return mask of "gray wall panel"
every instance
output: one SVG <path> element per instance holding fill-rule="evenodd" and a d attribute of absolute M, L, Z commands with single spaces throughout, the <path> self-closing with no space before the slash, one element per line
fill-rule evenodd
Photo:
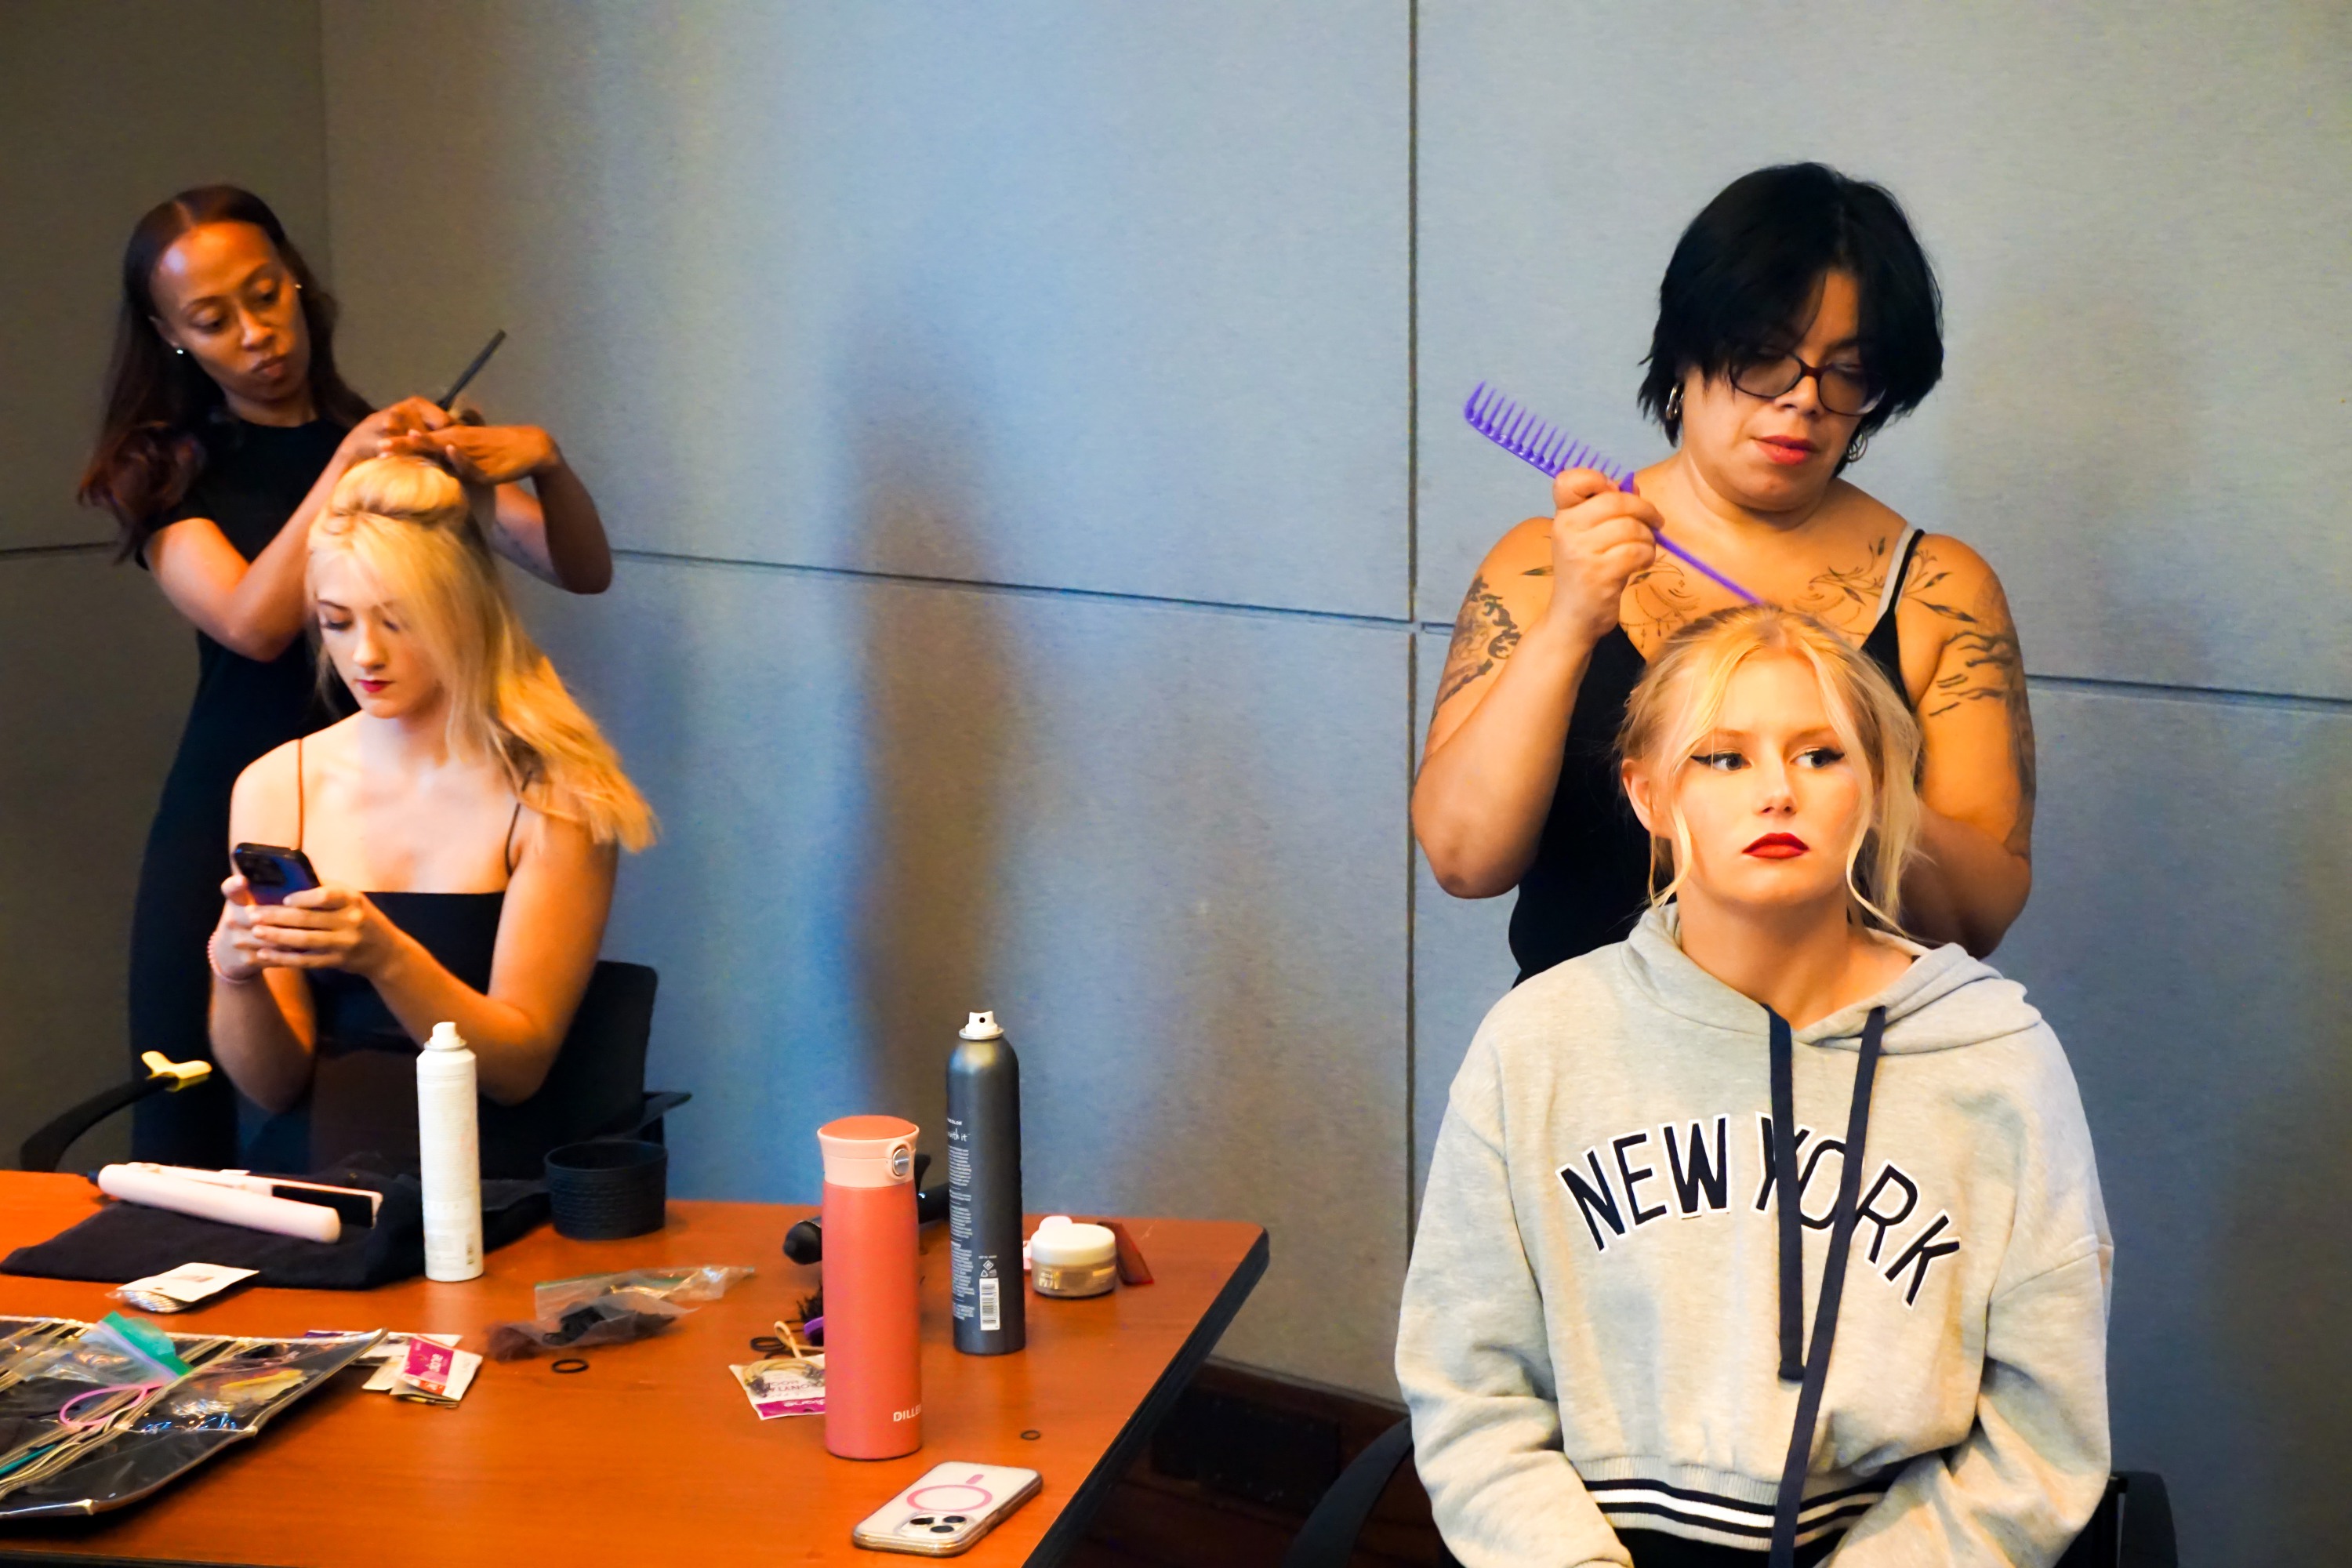
<path fill-rule="evenodd" d="M 1813 156 L 1889 185 L 1907 205 L 1947 291 L 1948 379 L 1913 421 L 1887 431 L 1852 477 L 1919 522 L 1972 542 L 2003 572 L 2037 672 L 2338 696 L 2352 695 L 2352 624 L 2336 611 L 2352 587 L 2352 546 L 2336 516 L 2352 479 L 2346 381 L 2352 335 L 2343 237 L 2352 230 L 2352 14 L 2336 5 L 2082 7 L 1832 4 L 1762 17 L 1739 6 L 1432 3 L 1420 12 L 1419 279 L 1422 615 L 1449 616 L 1485 547 L 1547 500 L 1540 479 L 1461 427 L 1457 405 L 1475 381 L 1491 379 L 1626 461 L 1649 461 L 1664 448 L 1632 407 L 1664 264 L 1681 228 L 1730 177 L 1768 163 Z"/>
<path fill-rule="evenodd" d="M 1417 848 L 1413 858 L 1414 888 L 1412 1016 L 1413 1020 L 1413 1183 L 1416 1209 L 1453 1079 L 1484 1015 L 1515 983 L 1517 968 L 1508 951 L 1507 928 L 1517 892 L 1488 900 L 1468 900 L 1454 898 L 1440 887 Z M 1426 730 L 1434 694 L 1450 642 L 1449 635 L 1425 631 L 1419 637 L 1415 703 L 1415 759 Z"/>
<path fill-rule="evenodd" d="M 146 834 L 192 688 L 194 668 L 191 634 L 137 569 L 111 567 L 95 552 L 0 558 L 0 992 L 6 1020 L 0 1027 L 0 1163 L 12 1167 L 21 1140 L 57 1111 L 129 1076 L 124 981 L 132 897 Z M 79 1165 L 120 1156 L 128 1147 L 128 1117 L 121 1115 L 78 1144 L 71 1156 Z"/>
<path fill-rule="evenodd" d="M 1406 1230 L 1402 842 L 1405 657 L 1402 633 L 1291 618 L 691 564 L 630 562 L 612 596 L 589 603 L 531 595 L 568 676 L 603 716 L 666 820 L 666 842 L 627 868 L 608 952 L 656 963 L 664 975 L 652 1077 L 699 1097 L 670 1123 L 678 1190 L 701 1195 L 813 1201 L 819 1183 L 813 1129 L 835 1114 L 884 1109 L 913 1116 L 937 1151 L 944 1058 L 967 1008 L 997 1007 L 1023 1057 L 1030 1207 L 1255 1218 L 1274 1233 L 1274 1266 L 1223 1353 L 1331 1383 L 1385 1389 Z"/>
<path fill-rule="evenodd" d="M 668 8 L 659 27 L 627 5 L 325 6 L 331 164 L 357 367 L 381 391 L 437 385 L 495 323 L 516 333 L 482 390 L 491 405 L 553 426 L 593 477 L 620 542 L 663 552 L 1392 616 L 1404 610 L 1407 13 L 1395 0 L 1328 5 L 785 7 L 703 4 Z M 947 493 L 908 489 L 910 473 L 938 479 Z"/>
<path fill-rule="evenodd" d="M 2352 1436 L 2352 1355 L 2336 1309 L 2352 1295 L 2352 1243 L 2337 1196 L 2352 1180 L 2352 984 L 2342 955 L 2352 943 L 2352 857 L 2341 831 L 2352 761 L 2352 711 L 2136 697 L 2037 686 L 2034 700 L 2045 762 L 2035 897 L 1998 961 L 2023 983 L 2067 1047 L 2089 1113 L 2117 1249 L 2110 1362 L 2117 1465 L 2162 1469 L 2182 1521 L 2182 1562 L 2333 1564 L 2352 1539 L 2352 1502 L 2340 1483 L 2340 1455 Z"/>
<path fill-rule="evenodd" d="M 112 520 L 77 509 L 71 496 L 95 430 L 113 327 L 121 244 L 139 214 L 186 185 L 227 179 L 263 192 L 317 263 L 327 262 L 316 6 L 306 0 L 19 0 L 0 7 L 0 205 L 10 226 L 0 253 L 0 990 L 8 1018 L 0 1040 L 0 1162 L 47 1116 L 127 1075 L 124 976 L 132 899 L 143 841 L 194 681 L 193 637 L 142 572 L 110 566 L 97 542 L 111 538 Z M 76 1146 L 77 1163 L 119 1156 L 129 1145 L 126 1116 Z"/>
<path fill-rule="evenodd" d="M 135 219 L 156 203 L 190 185 L 223 181 L 246 184 L 268 198 L 315 264 L 327 263 L 318 14 L 312 0 L 14 0 L 0 8 L 0 116 L 9 153 L 0 163 L 0 205 L 11 230 L 0 256 L 0 361 L 10 372 L 0 379 L 0 548 L 109 539 L 111 519 L 77 509 L 71 497 L 95 435 L 119 290 L 121 247 Z"/>

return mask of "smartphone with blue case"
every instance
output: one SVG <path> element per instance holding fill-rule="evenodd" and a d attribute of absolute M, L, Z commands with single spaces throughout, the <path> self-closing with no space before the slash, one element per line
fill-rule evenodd
<path fill-rule="evenodd" d="M 321 882 L 302 850 L 245 841 L 234 847 L 231 858 L 237 872 L 245 878 L 256 904 L 278 905 L 290 894 L 317 888 Z"/>

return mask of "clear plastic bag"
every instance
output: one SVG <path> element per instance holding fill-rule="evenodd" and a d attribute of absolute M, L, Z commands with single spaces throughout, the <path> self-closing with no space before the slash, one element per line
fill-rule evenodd
<path fill-rule="evenodd" d="M 559 1317 L 572 1308 L 595 1299 L 625 1290 L 663 1301 L 691 1305 L 720 1299 L 736 1284 L 756 1273 L 751 1267 L 708 1265 L 683 1268 L 644 1268 L 541 1282 L 534 1288 L 534 1314 L 541 1319 Z"/>
<path fill-rule="evenodd" d="M 495 1323 L 489 1330 L 488 1353 L 493 1361 L 511 1361 L 548 1351 L 567 1352 L 630 1342 L 661 1332 L 693 1310 L 693 1305 L 719 1299 L 735 1284 L 755 1272 L 750 1267 L 711 1265 L 688 1268 L 641 1269 L 541 1282 L 534 1291 L 535 1321 Z"/>

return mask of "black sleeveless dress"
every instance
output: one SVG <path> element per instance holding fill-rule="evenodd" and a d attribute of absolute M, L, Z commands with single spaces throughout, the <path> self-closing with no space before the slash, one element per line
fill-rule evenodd
<path fill-rule="evenodd" d="M 205 944 L 220 917 L 220 882 L 228 875 L 228 811 L 234 782 L 246 766 L 267 752 L 350 711 L 337 682 L 332 702 L 320 697 L 309 638 L 299 638 L 274 660 L 254 661 L 196 632 L 200 679 L 148 838 L 131 925 L 128 1008 L 131 1062 L 137 1077 L 141 1053 L 158 1050 L 173 1060 L 212 1059 L 208 1019 L 211 980 Z M 226 419 L 203 431 L 204 466 L 189 492 L 165 521 L 209 518 L 248 562 L 268 545 L 318 479 L 347 432 L 325 419 L 289 428 Z M 142 1100 L 134 1110 L 132 1142 L 135 1159 L 207 1167 L 233 1165 L 236 1148 L 236 1101 L 224 1074 L 198 1089 Z"/>
<path fill-rule="evenodd" d="M 249 1111 L 241 1163 L 248 1169 L 287 1174 L 330 1169 L 362 1152 L 378 1155 L 386 1168 L 414 1170 L 418 1159 L 415 1060 L 421 1050 L 367 978 L 340 969 L 306 972 L 315 1016 L 317 1046 L 311 1086 L 303 1101 L 286 1112 L 257 1116 Z M 464 893 L 370 891 L 366 896 L 391 922 L 419 943 L 458 981 L 478 993 L 488 993 L 505 891 Z M 480 1108 L 484 1174 L 538 1176 L 544 1147 L 509 1150 L 502 1109 L 485 1100 Z M 305 790 L 298 751 L 298 827 L 295 847 L 302 847 Z M 503 856 L 509 875 L 513 868 L 513 837 L 521 808 L 517 802 Z"/>
<path fill-rule="evenodd" d="M 1521 878 L 1508 932 L 1520 982 L 1573 957 L 1626 939 L 1649 901 L 1650 840 L 1623 796 L 1615 746 L 1631 696 L 1647 664 L 1622 626 L 1612 629 L 1595 647 L 1571 714 L 1559 780 L 1533 862 Z M 1896 604 L 1922 534 L 1914 529 L 1905 542 L 1863 651 L 1904 691 Z"/>
<path fill-rule="evenodd" d="M 291 1174 L 331 1168 L 362 1152 L 382 1155 L 388 1169 L 414 1169 L 418 1152 L 415 1061 L 420 1050 L 368 980 L 341 970 L 318 970 L 308 973 L 319 1034 L 311 1090 L 300 1105 L 252 1124 L 239 1163 L 255 1170 Z M 504 892 L 472 893 L 371 892 L 367 896 L 393 923 L 425 947 L 454 976 L 474 990 L 488 993 Z"/>

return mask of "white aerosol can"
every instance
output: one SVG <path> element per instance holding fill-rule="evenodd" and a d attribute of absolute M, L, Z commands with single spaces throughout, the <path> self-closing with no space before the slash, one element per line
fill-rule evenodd
<path fill-rule="evenodd" d="M 417 1098 L 425 1274 L 430 1280 L 453 1282 L 475 1279 L 483 1273 L 482 1220 L 478 1118 L 477 1059 L 451 1022 L 437 1023 L 417 1060 Z"/>

